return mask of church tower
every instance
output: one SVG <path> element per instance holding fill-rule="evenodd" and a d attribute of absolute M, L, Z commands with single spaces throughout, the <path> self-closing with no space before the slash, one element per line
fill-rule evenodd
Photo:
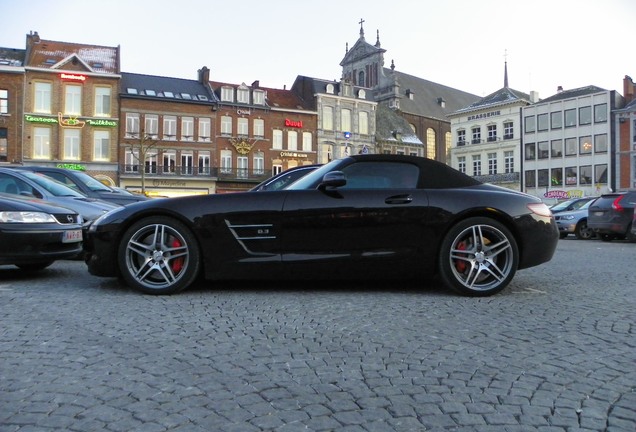
<path fill-rule="evenodd" d="M 351 49 L 346 48 L 346 52 L 344 57 L 340 64 L 343 67 L 342 76 L 344 80 L 356 86 L 373 89 L 379 86 L 383 74 L 384 56 L 385 50 L 381 48 L 378 30 L 376 44 L 372 45 L 366 42 L 363 27 L 364 20 L 362 18 L 359 23 L 360 25 L 360 34 L 359 38 Z"/>

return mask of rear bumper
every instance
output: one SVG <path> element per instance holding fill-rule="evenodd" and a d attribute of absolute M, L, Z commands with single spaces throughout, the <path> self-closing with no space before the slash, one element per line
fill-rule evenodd
<path fill-rule="evenodd" d="M 608 223 L 600 223 L 598 222 L 594 223 L 590 223 L 588 220 L 588 228 L 599 234 L 614 234 L 625 235 L 627 234 L 628 224 L 607 222 Z"/>

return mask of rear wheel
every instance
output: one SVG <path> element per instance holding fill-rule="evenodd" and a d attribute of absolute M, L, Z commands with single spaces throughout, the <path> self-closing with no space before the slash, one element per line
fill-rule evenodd
<path fill-rule="evenodd" d="M 587 221 L 586 219 L 581 219 L 577 224 L 575 228 L 575 235 L 577 239 L 586 240 L 590 239 L 594 236 L 594 232 L 590 229 L 588 228 Z"/>
<path fill-rule="evenodd" d="M 158 216 L 144 219 L 137 222 L 126 231 L 119 246 L 118 257 L 121 274 L 127 284 L 143 292 L 151 294 L 173 294 L 186 288 L 195 280 L 199 272 L 200 262 L 200 254 L 198 245 L 193 235 L 185 225 L 170 217 Z"/>
<path fill-rule="evenodd" d="M 494 294 L 504 289 L 515 275 L 519 260 L 518 246 L 511 232 L 502 224 L 492 219 L 483 217 L 475 217 L 463 221 L 454 226 L 448 233 L 444 239 L 440 250 L 439 267 L 441 277 L 445 284 L 461 294 L 472 296 L 486 296 Z"/>

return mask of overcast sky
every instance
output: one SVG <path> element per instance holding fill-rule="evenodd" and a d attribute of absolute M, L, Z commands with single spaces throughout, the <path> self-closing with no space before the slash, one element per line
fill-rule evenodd
<path fill-rule="evenodd" d="M 508 63 L 509 86 L 522 92 L 538 91 L 541 98 L 553 95 L 558 86 L 569 89 L 592 85 L 623 93 L 622 82 L 626 74 L 636 79 L 636 56 L 634 52 L 636 9 L 635 0 L 324 0 L 176 0 L 0 0 L 0 47 L 25 49 L 26 34 L 36 30 L 42 39 L 121 47 L 121 71 L 182 78 L 196 79 L 198 68 L 208 66 L 211 80 L 249 85 L 257 79 L 263 87 L 290 88 L 297 75 L 339 80 L 347 43 L 352 48 L 359 36 L 359 20 L 364 19 L 365 40 L 374 45 L 378 29 L 387 67 L 394 61 L 399 71 L 478 95 L 484 96 L 503 87 L 505 53 Z"/>

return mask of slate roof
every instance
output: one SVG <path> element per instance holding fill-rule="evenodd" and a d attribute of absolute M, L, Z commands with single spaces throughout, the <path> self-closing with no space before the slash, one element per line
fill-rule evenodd
<path fill-rule="evenodd" d="M 119 74 L 119 47 L 112 47 L 44 40 L 39 40 L 39 42 L 32 43 L 27 49 L 25 66 L 50 69 L 64 69 L 64 64 L 76 58 L 85 64 L 88 71 L 100 73 L 113 74 Z"/>
<path fill-rule="evenodd" d="M 394 131 L 398 131 L 401 135 L 401 141 L 407 144 L 414 145 L 423 145 L 422 141 L 414 133 L 407 120 L 400 116 L 392 109 L 381 104 L 378 104 L 376 112 L 376 139 L 379 141 L 392 141 L 397 143 L 398 139 L 394 136 Z"/>
<path fill-rule="evenodd" d="M 305 104 L 315 110 L 317 109 L 317 101 L 315 97 L 316 94 L 323 94 L 329 96 L 338 96 L 341 91 L 341 82 L 337 81 L 315 78 L 306 76 L 298 75 L 295 80 L 292 86 L 292 92 L 302 98 Z M 355 96 L 350 96 L 351 99 L 362 100 L 374 102 L 374 92 L 370 89 L 358 86 L 353 86 L 353 92 Z M 332 84 L 334 87 L 334 94 L 327 93 L 327 85 Z M 358 96 L 361 89 L 365 91 L 365 98 L 363 99 L 359 98 Z"/>
<path fill-rule="evenodd" d="M 400 100 L 400 111 L 407 113 L 440 120 L 448 121 L 448 115 L 460 109 L 470 105 L 480 100 L 479 96 L 430 81 L 404 73 L 392 70 L 388 68 L 384 68 L 385 75 L 389 77 L 394 73 L 397 77 L 398 83 L 400 86 L 400 92 L 403 97 Z M 413 99 L 409 99 L 406 95 L 408 90 L 413 93 Z M 444 100 L 444 106 L 439 102 Z"/>
<path fill-rule="evenodd" d="M 499 106 L 520 101 L 530 103 L 530 97 L 528 94 L 512 89 L 508 87 L 504 87 L 463 108 L 456 111 L 455 113 L 462 113 L 487 108 L 490 106 Z"/>
<path fill-rule="evenodd" d="M 7 66 L 20 67 L 24 65 L 25 58 L 26 54 L 26 50 L 22 49 L 4 48 L 0 46 L 0 66 Z"/>
<path fill-rule="evenodd" d="M 132 73 L 123 72 L 121 75 L 121 81 L 120 86 L 121 90 L 120 97 L 154 100 L 160 99 L 163 101 L 172 101 L 184 103 L 211 104 L 218 102 L 215 96 L 209 88 L 197 80 L 192 80 L 176 78 Z M 135 89 L 137 94 L 131 93 L 130 89 Z"/>
<path fill-rule="evenodd" d="M 260 86 L 256 81 L 251 85 L 211 81 L 210 83 L 217 98 L 220 100 L 221 92 L 221 87 L 231 87 L 235 89 L 243 85 L 244 85 L 252 91 L 255 90 L 260 90 L 264 91 L 266 95 L 264 108 L 277 108 L 303 110 L 310 110 L 313 108 L 296 94 L 290 90 L 265 87 Z M 252 106 L 254 104 L 243 104 L 235 101 L 230 104 L 237 105 L 248 105 Z M 227 102 L 219 102 L 222 103 L 229 103 Z"/>
<path fill-rule="evenodd" d="M 564 90 L 554 95 L 547 98 L 541 100 L 539 103 L 551 102 L 561 100 L 579 97 L 600 92 L 606 91 L 608 90 L 595 86 L 592 85 L 584 87 L 568 90 Z"/>

